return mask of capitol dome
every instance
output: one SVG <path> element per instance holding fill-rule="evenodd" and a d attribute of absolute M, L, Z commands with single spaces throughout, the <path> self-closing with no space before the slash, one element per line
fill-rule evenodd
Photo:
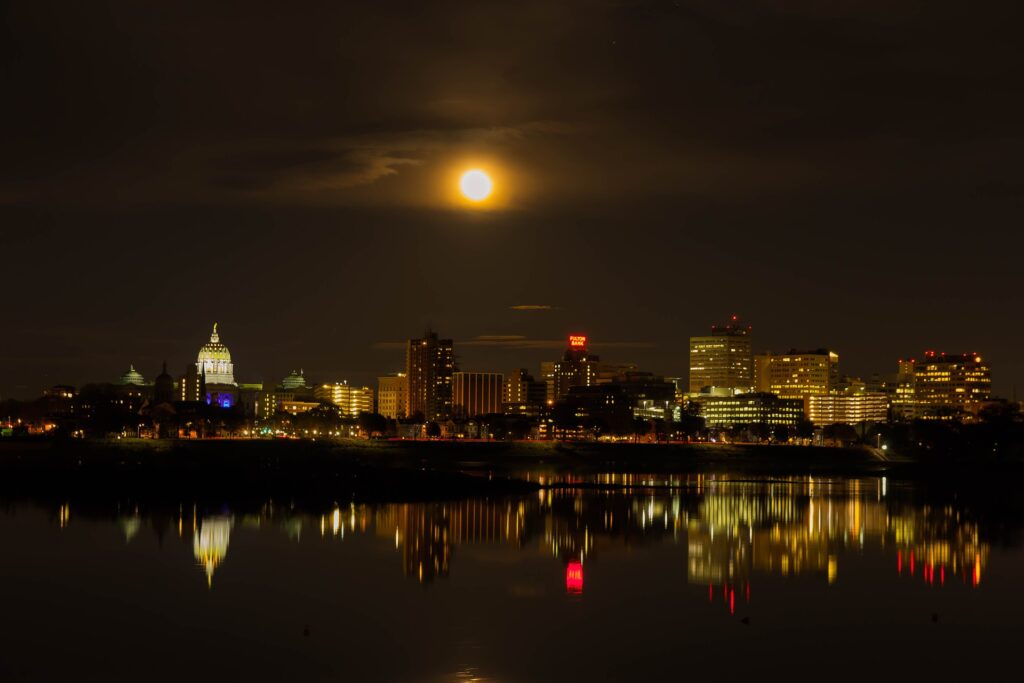
<path fill-rule="evenodd" d="M 120 385 L 129 385 L 144 386 L 145 382 L 144 377 L 131 365 L 128 371 L 122 375 L 119 381 Z"/>
<path fill-rule="evenodd" d="M 281 385 L 285 390 L 291 390 L 307 388 L 307 384 L 304 375 L 304 371 L 300 369 L 299 371 L 294 370 L 286 377 L 282 380 Z"/>
<path fill-rule="evenodd" d="M 196 365 L 199 373 L 205 375 L 205 381 L 207 385 L 214 384 L 235 385 L 231 356 L 227 347 L 221 343 L 215 322 L 209 342 L 203 345 L 198 354 Z"/>

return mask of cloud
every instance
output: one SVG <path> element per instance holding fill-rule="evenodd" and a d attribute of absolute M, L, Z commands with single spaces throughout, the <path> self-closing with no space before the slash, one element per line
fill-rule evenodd
<path fill-rule="evenodd" d="M 455 342 L 456 347 L 460 346 L 481 347 L 497 347 L 520 350 L 527 349 L 543 349 L 564 350 L 567 345 L 566 339 L 532 339 L 519 335 L 479 335 L 471 339 Z M 608 341 L 588 344 L 589 348 L 596 350 L 607 349 L 643 349 L 656 347 L 653 342 L 641 341 Z"/>
<path fill-rule="evenodd" d="M 510 306 L 510 310 L 521 311 L 543 311 L 560 310 L 560 308 L 556 306 L 545 304 L 523 304 Z"/>

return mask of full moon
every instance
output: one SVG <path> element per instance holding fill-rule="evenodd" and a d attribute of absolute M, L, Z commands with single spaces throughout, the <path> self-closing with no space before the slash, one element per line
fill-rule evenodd
<path fill-rule="evenodd" d="M 475 202 L 481 201 L 487 198 L 491 193 L 493 185 L 489 176 L 481 170 L 475 169 L 463 174 L 460 180 L 460 188 L 463 195 L 468 199 Z"/>

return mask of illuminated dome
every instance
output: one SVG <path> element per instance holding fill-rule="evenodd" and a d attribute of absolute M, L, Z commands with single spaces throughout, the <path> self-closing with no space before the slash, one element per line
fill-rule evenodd
<path fill-rule="evenodd" d="M 304 372 L 301 369 L 297 371 L 293 370 L 289 375 L 282 380 L 281 385 L 284 389 L 289 390 L 307 388 L 306 380 L 304 376 Z"/>
<path fill-rule="evenodd" d="M 205 375 L 206 384 L 216 384 L 235 385 L 233 373 L 233 366 L 230 353 L 227 347 L 221 343 L 217 329 L 216 322 L 209 340 L 199 351 L 196 364 L 198 372 Z"/>
<path fill-rule="evenodd" d="M 141 386 L 145 385 L 144 377 L 131 365 L 129 370 L 121 376 L 119 383 L 122 385 L 132 385 Z"/>

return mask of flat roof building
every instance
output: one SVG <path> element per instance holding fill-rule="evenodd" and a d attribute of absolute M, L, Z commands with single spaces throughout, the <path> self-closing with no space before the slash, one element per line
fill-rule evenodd
<path fill-rule="evenodd" d="M 736 393 L 749 392 L 754 385 L 754 377 L 752 353 L 752 327 L 739 324 L 737 317 L 733 316 L 730 323 L 712 326 L 711 335 L 691 337 L 689 345 L 689 387 L 691 392 L 699 392 L 708 387 L 728 388 Z"/>
<path fill-rule="evenodd" d="M 377 412 L 384 417 L 391 419 L 401 419 L 406 417 L 408 386 L 408 378 L 403 372 L 393 375 L 378 377 Z"/>
<path fill-rule="evenodd" d="M 797 426 L 804 418 L 804 403 L 802 399 L 792 399 L 782 398 L 770 393 L 747 393 L 731 396 L 701 396 L 693 398 L 700 406 L 700 413 L 708 427 L 732 427 L 755 424 Z"/>
<path fill-rule="evenodd" d="M 467 418 L 490 414 L 501 413 L 504 387 L 504 375 L 500 373 L 480 372 L 455 372 L 452 376 L 452 411 L 454 416 Z"/>

